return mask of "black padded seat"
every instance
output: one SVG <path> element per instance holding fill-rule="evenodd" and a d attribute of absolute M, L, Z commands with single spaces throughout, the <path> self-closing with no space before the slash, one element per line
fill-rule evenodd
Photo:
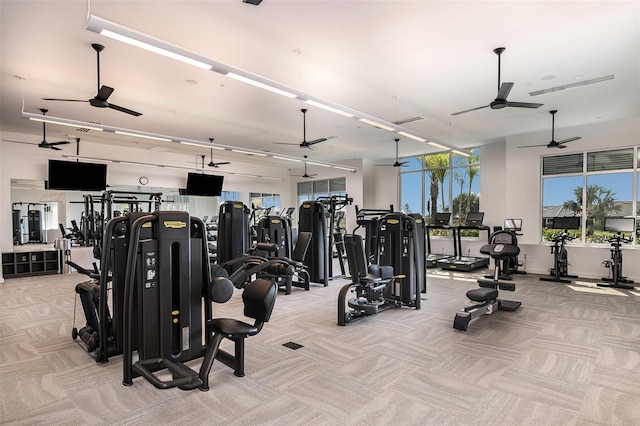
<path fill-rule="evenodd" d="M 210 321 L 208 325 L 212 327 L 215 331 L 223 334 L 229 338 L 234 338 L 250 336 L 257 334 L 260 330 L 259 326 L 249 324 L 239 320 L 230 318 L 217 318 Z"/>
<path fill-rule="evenodd" d="M 498 290 L 493 288 L 478 288 L 467 291 L 466 296 L 471 300 L 475 302 L 490 302 L 496 300 L 498 297 Z"/>

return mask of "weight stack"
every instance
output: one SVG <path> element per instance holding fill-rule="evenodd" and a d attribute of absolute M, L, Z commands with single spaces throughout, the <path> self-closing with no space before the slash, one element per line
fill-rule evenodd
<path fill-rule="evenodd" d="M 324 284 L 324 286 L 328 286 L 329 272 L 329 263 L 330 259 L 327 247 L 327 234 L 324 204 L 318 201 L 305 201 L 300 206 L 299 211 L 298 232 L 311 232 L 312 236 L 311 241 L 303 262 L 307 267 L 311 282 Z"/>
<path fill-rule="evenodd" d="M 390 294 L 385 295 L 392 299 L 400 301 L 403 305 L 419 308 L 421 299 L 419 295 L 421 282 L 418 277 L 420 273 L 417 257 L 420 252 L 416 230 L 416 222 L 413 217 L 400 213 L 391 213 L 384 216 L 379 222 L 379 233 L 378 264 L 382 266 L 393 266 L 395 275 L 404 275 L 404 278 L 397 280 L 397 284 L 390 289 Z"/>
<path fill-rule="evenodd" d="M 250 247 L 250 231 L 249 220 L 250 210 L 240 201 L 226 201 L 220 204 L 217 235 L 217 262 L 221 264 L 227 261 L 238 258 L 247 252 Z M 241 264 L 235 264 L 227 268 L 227 272 L 231 274 L 241 267 Z"/>

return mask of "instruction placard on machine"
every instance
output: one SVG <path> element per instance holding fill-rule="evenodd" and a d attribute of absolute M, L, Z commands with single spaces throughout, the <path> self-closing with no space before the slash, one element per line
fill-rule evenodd
<path fill-rule="evenodd" d="M 145 288 L 153 288 L 157 287 L 157 282 L 156 278 L 157 276 L 157 272 L 156 268 L 157 260 L 155 252 L 146 252 L 145 255 L 144 265 L 145 277 Z"/>

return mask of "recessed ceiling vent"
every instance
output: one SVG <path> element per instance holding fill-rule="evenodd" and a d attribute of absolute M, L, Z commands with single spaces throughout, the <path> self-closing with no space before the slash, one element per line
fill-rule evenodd
<path fill-rule="evenodd" d="M 422 120 L 425 118 L 420 116 L 416 116 L 414 117 L 413 117 L 401 120 L 395 121 L 394 120 L 393 124 L 400 125 L 416 121 Z"/>
<path fill-rule="evenodd" d="M 530 92 L 529 91 L 530 96 L 534 96 L 563 90 L 593 84 L 601 82 L 615 79 L 615 75 L 609 75 L 600 77 L 568 84 L 553 87 L 546 89 Z"/>

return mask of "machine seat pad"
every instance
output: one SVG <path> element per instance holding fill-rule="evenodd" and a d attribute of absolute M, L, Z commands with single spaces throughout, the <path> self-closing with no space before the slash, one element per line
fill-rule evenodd
<path fill-rule="evenodd" d="M 376 275 L 369 273 L 367 275 L 359 277 L 359 282 L 362 283 L 375 283 L 383 281 L 384 280 L 380 277 Z"/>
<path fill-rule="evenodd" d="M 489 288 L 478 288 L 467 291 L 466 296 L 471 300 L 477 302 L 490 302 L 496 300 L 498 297 L 498 290 Z"/>
<path fill-rule="evenodd" d="M 212 331 L 221 333 L 221 334 L 233 337 L 243 337 L 255 335 L 260 331 L 260 327 L 234 319 L 228 318 L 215 318 L 208 321 L 208 326 Z"/>

